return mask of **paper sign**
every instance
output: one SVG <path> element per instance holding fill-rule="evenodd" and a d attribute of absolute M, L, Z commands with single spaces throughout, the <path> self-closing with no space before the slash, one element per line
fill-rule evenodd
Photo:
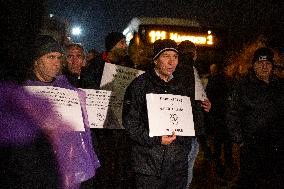
<path fill-rule="evenodd" d="M 123 129 L 122 122 L 122 110 L 123 102 L 125 91 L 128 86 L 137 76 L 141 75 L 144 71 L 117 65 L 108 63 L 105 63 L 104 69 L 101 81 L 100 88 L 104 90 L 111 91 L 112 91 L 110 103 L 110 110 L 118 121 L 118 125 L 114 127 L 118 129 Z"/>
<path fill-rule="evenodd" d="M 86 92 L 86 108 L 87 110 L 89 123 L 91 128 L 104 128 L 104 126 L 107 116 L 109 106 L 109 102 L 111 97 L 111 91 L 100 90 L 88 89 L 80 89 Z"/>
<path fill-rule="evenodd" d="M 81 108 L 79 97 L 77 92 L 76 91 L 58 87 L 46 86 L 25 86 L 25 87 L 30 93 L 46 98 L 52 103 L 55 108 L 55 112 L 59 119 L 69 124 L 71 128 L 73 128 L 75 132 L 76 131 L 85 131 L 84 125 Z"/>
<path fill-rule="evenodd" d="M 208 99 L 205 91 L 199 76 L 198 72 L 195 67 L 192 68 L 194 68 L 195 84 L 195 100 L 198 100 L 203 101 Z"/>
<path fill-rule="evenodd" d="M 149 125 L 149 135 L 150 137 L 154 136 L 171 135 L 174 131 L 176 135 L 185 136 L 195 136 L 194 124 L 193 119 L 190 97 L 168 94 L 154 94 L 146 94 L 147 105 Z"/>

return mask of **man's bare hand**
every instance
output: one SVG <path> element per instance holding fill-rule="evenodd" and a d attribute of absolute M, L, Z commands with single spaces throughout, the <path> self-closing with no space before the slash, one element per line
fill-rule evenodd
<path fill-rule="evenodd" d="M 162 142 L 160 142 L 164 145 L 168 145 L 171 144 L 175 139 L 176 141 L 176 136 L 174 132 L 173 131 L 172 135 L 166 135 L 162 136 Z"/>
<path fill-rule="evenodd" d="M 206 99 L 207 100 L 205 100 L 201 102 L 201 106 L 205 112 L 209 112 L 211 108 L 211 102 L 210 101 Z"/>

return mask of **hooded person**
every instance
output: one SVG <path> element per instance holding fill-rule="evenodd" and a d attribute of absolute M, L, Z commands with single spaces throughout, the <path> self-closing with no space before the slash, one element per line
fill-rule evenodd
<path fill-rule="evenodd" d="M 61 46 L 50 36 L 43 35 L 37 37 L 33 46 L 34 57 L 33 62 L 33 71 L 29 80 L 24 83 L 27 86 L 50 86 L 63 88 L 72 90 L 77 92 L 79 97 L 82 115 L 77 115 L 83 117 L 84 126 L 85 132 L 71 131 L 61 132 L 60 128 L 57 127 L 50 129 L 50 134 L 54 137 L 53 144 L 55 153 L 59 163 L 60 172 L 63 178 L 63 188 L 79 188 L 82 183 L 95 176 L 96 169 L 101 165 L 93 148 L 90 132 L 90 128 L 86 108 L 86 96 L 84 92 L 72 86 L 64 75 L 60 75 L 61 65 L 61 59 L 63 55 Z"/>

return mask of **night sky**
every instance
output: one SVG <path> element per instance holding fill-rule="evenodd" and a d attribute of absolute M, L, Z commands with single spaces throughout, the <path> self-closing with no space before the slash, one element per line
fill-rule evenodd
<path fill-rule="evenodd" d="M 176 1 L 172 0 L 123 0 L 119 1 L 111 0 L 106 1 L 100 0 L 84 0 L 80 1 L 76 0 L 48 0 L 48 12 L 68 20 L 71 26 L 76 25 L 80 25 L 83 29 L 82 35 L 78 40 L 84 44 L 87 49 L 96 47 L 99 51 L 104 50 L 104 38 L 108 32 L 115 31 L 122 31 L 127 25 L 133 17 L 138 17 L 142 16 L 151 17 L 166 17 L 194 19 L 204 25 L 219 28 L 224 28 L 230 32 L 232 37 L 237 37 L 241 40 L 246 41 L 258 34 L 264 33 L 275 39 L 282 38 L 279 42 L 283 44 L 283 36 L 279 33 L 283 33 L 284 17 L 283 19 L 284 2 L 276 0 L 225 0 L 221 1 L 215 0 L 180 0 Z"/>

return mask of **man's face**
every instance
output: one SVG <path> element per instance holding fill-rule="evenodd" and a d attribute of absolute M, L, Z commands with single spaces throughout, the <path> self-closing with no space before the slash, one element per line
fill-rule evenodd
<path fill-rule="evenodd" d="M 218 69 L 216 64 L 212 64 L 211 66 L 210 64 L 210 72 L 211 76 L 216 75 L 218 73 Z"/>
<path fill-rule="evenodd" d="M 257 77 L 261 80 L 266 81 L 268 81 L 270 76 L 272 72 L 272 67 L 273 67 L 271 62 L 269 61 L 258 61 L 254 63 L 253 68 Z"/>
<path fill-rule="evenodd" d="M 178 54 L 174 51 L 164 51 L 155 61 L 154 59 L 155 69 L 158 73 L 161 79 L 165 80 L 163 81 L 168 81 L 169 77 L 173 74 L 178 63 Z"/>
<path fill-rule="evenodd" d="M 127 47 L 126 40 L 127 39 L 123 38 L 111 49 L 113 50 L 110 50 L 120 57 L 123 57 L 127 55 Z"/>
<path fill-rule="evenodd" d="M 49 82 L 53 80 L 57 75 L 60 71 L 61 67 L 61 63 L 62 55 L 60 52 L 52 52 L 42 56 L 34 62 L 34 72 L 37 77 L 40 81 L 47 82 Z"/>
<path fill-rule="evenodd" d="M 85 66 L 85 58 L 84 54 L 83 49 L 75 47 L 72 47 L 67 50 L 67 67 L 70 72 L 77 75 L 80 75 L 82 67 Z"/>

